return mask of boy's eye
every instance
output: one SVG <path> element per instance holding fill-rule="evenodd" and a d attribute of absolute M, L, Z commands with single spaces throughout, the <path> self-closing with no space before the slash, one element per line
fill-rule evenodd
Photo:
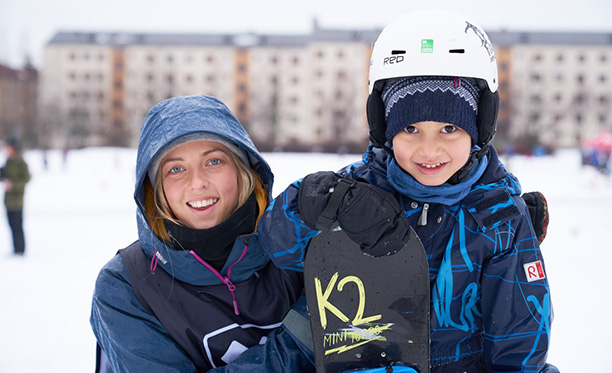
<path fill-rule="evenodd" d="M 456 131 L 457 129 L 458 128 L 452 125 L 447 125 L 442 128 L 442 133 L 452 133 Z"/>
<path fill-rule="evenodd" d="M 412 134 L 417 132 L 417 128 L 414 126 L 409 126 L 403 129 L 403 131 L 407 133 Z"/>

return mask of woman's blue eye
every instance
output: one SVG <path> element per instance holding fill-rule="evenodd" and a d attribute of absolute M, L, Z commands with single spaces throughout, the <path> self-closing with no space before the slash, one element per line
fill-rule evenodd
<path fill-rule="evenodd" d="M 213 165 L 217 165 L 221 163 L 221 160 L 219 159 L 212 159 L 211 161 L 210 159 L 210 164 Z"/>
<path fill-rule="evenodd" d="M 181 171 L 183 169 L 179 166 L 175 166 L 170 169 L 170 173 L 177 173 Z"/>

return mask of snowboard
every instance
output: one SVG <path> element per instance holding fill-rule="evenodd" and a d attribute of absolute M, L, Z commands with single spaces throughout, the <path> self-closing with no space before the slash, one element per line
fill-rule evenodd
<path fill-rule="evenodd" d="M 429 373 L 430 331 L 430 290 L 427 258 L 422 243 L 412 228 L 402 249 L 390 256 L 375 257 L 364 254 L 357 243 L 353 242 L 340 228 L 322 232 L 311 240 L 304 263 L 304 281 L 313 339 L 316 369 L 317 373 L 342 372 L 354 369 L 374 368 L 400 364 L 411 366 L 421 373 Z"/>

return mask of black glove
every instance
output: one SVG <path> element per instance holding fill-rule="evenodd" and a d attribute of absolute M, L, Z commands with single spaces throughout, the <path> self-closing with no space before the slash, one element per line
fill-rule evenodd
<path fill-rule="evenodd" d="M 302 181 L 298 197 L 298 208 L 305 223 L 313 229 L 322 230 L 332 228 L 333 223 L 337 222 L 344 232 L 354 241 L 360 244 L 362 251 L 375 257 L 393 254 L 400 250 L 409 239 L 410 231 L 409 225 L 401 207 L 393 195 L 369 184 L 344 178 L 332 172 L 318 172 L 306 176 Z"/>
<path fill-rule="evenodd" d="M 542 243 L 546 236 L 549 222 L 549 213 L 547 201 L 542 193 L 538 192 L 530 192 L 522 195 L 528 209 L 536 236 L 540 244 Z"/>

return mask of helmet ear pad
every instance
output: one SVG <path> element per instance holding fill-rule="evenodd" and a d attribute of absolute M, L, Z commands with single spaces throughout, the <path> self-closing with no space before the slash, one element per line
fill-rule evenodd
<path fill-rule="evenodd" d="M 500 101 L 498 92 L 492 92 L 487 88 L 481 90 L 478 106 L 477 124 L 478 134 L 478 144 L 481 148 L 487 145 L 492 139 L 496 131 L 496 125 L 499 108 L 499 103 Z"/>
<path fill-rule="evenodd" d="M 386 142 L 385 133 L 386 129 L 385 112 L 385 107 L 379 91 L 374 89 L 367 98 L 366 111 L 369 128 L 369 138 L 371 143 L 374 147 L 383 148 Z"/>

